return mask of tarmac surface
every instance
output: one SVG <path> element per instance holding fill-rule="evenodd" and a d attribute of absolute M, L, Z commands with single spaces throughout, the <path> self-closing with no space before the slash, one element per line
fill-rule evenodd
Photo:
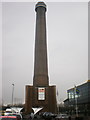
<path fill-rule="evenodd" d="M 60 120 L 90 120 L 90 117 L 79 118 L 75 118 L 71 117 L 73 118 L 61 118 L 57 120 Z M 55 118 L 50 119 L 46 119 L 38 118 L 40 119 L 35 118 L 33 119 L 21 119 L 24 120 L 56 120 Z"/>

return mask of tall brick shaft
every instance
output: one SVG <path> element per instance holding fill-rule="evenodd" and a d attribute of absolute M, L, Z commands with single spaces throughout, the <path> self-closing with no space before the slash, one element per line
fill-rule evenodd
<path fill-rule="evenodd" d="M 36 29 L 35 44 L 35 55 L 34 68 L 34 72 L 33 85 L 36 86 L 47 86 L 49 85 L 48 76 L 48 71 L 47 56 L 47 50 L 46 35 L 46 14 L 45 16 L 46 12 L 46 7 L 45 3 L 41 2 L 37 3 L 35 8 L 36 14 Z"/>
<path fill-rule="evenodd" d="M 34 86 L 28 85 L 26 85 L 26 89 L 25 102 L 25 112 L 28 113 L 32 112 L 32 108 L 36 108 L 40 107 L 44 108 L 39 112 L 50 112 L 55 113 L 57 112 L 56 103 L 56 86 L 49 86 L 48 71 L 47 55 L 47 51 L 46 34 L 46 6 L 44 2 L 38 2 L 35 7 L 36 15 L 36 28 L 35 45 L 34 68 L 33 85 Z"/>

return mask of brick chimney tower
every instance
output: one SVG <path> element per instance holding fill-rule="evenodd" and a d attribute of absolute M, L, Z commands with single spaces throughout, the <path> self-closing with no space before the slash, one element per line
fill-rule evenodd
<path fill-rule="evenodd" d="M 47 49 L 46 32 L 46 4 L 43 2 L 38 2 L 35 7 L 36 15 L 36 26 L 35 41 L 35 45 L 34 68 L 33 85 L 34 86 L 28 85 L 26 85 L 26 89 L 25 106 L 25 112 L 28 113 L 32 112 L 32 108 L 36 108 L 43 107 L 42 112 L 49 112 L 56 113 L 56 86 L 50 86 L 49 83 L 48 70 L 47 53 Z"/>
<path fill-rule="evenodd" d="M 47 45 L 46 41 L 47 43 L 46 38 L 46 6 L 44 2 L 38 2 L 36 5 L 35 9 L 36 13 L 36 29 L 35 44 L 35 55 L 34 68 L 34 72 L 33 85 L 36 86 L 47 86 L 49 85 L 48 76 L 48 71 L 47 56 Z"/>

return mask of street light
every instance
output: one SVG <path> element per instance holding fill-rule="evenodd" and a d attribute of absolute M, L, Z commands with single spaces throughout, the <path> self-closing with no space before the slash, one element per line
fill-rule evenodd
<path fill-rule="evenodd" d="M 76 111 L 76 115 L 78 118 L 78 112 L 77 99 L 77 91 L 76 93 L 77 88 L 78 87 L 74 86 L 75 94 L 75 105 L 76 109 L 75 107 Z"/>
<path fill-rule="evenodd" d="M 14 94 L 14 84 L 12 84 L 12 104 L 13 106 Z"/>

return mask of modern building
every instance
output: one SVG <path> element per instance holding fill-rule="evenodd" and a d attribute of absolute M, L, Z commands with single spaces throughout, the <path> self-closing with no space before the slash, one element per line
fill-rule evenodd
<path fill-rule="evenodd" d="M 73 110 L 74 114 L 77 108 L 78 115 L 79 114 L 83 114 L 90 115 L 90 81 L 89 79 L 86 83 L 76 86 L 75 86 L 72 88 L 68 90 L 67 91 L 67 98 L 64 102 L 65 106 L 69 106 L 67 107 L 71 108 L 72 111 L 69 112 L 72 112 Z"/>
<path fill-rule="evenodd" d="M 28 113 L 32 112 L 32 108 L 42 108 L 42 112 L 49 112 L 56 113 L 57 109 L 56 111 L 56 86 L 50 86 L 49 83 L 48 68 L 47 51 L 47 43 L 46 38 L 47 40 L 46 33 L 46 9 L 47 11 L 46 4 L 43 2 L 38 2 L 35 7 L 36 15 L 36 25 L 35 42 L 35 48 L 34 65 L 34 73 L 33 82 L 33 86 L 31 85 L 27 85 L 26 87 L 25 108 L 25 112 Z"/>
<path fill-rule="evenodd" d="M 78 114 L 82 114 L 89 115 L 90 117 L 90 0 L 88 3 L 88 79 L 89 79 L 86 83 L 79 85 L 75 87 L 75 86 L 72 88 L 68 90 L 67 91 L 67 99 L 65 100 L 64 101 L 65 106 L 71 114 L 76 113 L 76 108 L 78 113 Z"/>

